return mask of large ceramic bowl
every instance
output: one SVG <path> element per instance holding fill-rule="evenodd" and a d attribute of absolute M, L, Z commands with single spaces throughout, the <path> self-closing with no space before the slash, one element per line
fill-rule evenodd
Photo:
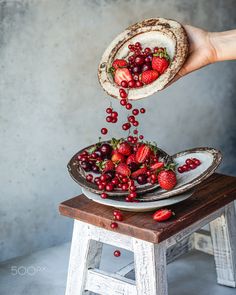
<path fill-rule="evenodd" d="M 95 184 L 91 183 L 86 180 L 86 175 L 87 173 L 81 168 L 79 164 L 78 157 L 82 152 L 91 148 L 95 146 L 98 143 L 96 143 L 81 150 L 74 155 L 69 162 L 67 166 L 70 174 L 74 181 L 75 181 L 81 186 L 89 191 L 95 193 L 100 194 L 104 191 L 99 190 Z M 137 186 L 137 193 L 139 194 L 143 194 L 151 191 L 156 189 L 160 185 L 156 184 L 154 185 L 148 184 L 140 186 L 142 185 Z M 167 164 L 171 161 L 171 157 L 164 151 L 158 147 L 158 151 L 159 159 Z M 111 192 L 105 192 L 110 196 L 126 196 L 129 194 L 128 191 L 123 191 L 118 188 Z M 103 141 L 105 142 L 101 142 L 101 144 L 106 143 L 110 143 L 110 141 Z M 94 174 L 94 176 L 98 176 L 98 174 Z"/>

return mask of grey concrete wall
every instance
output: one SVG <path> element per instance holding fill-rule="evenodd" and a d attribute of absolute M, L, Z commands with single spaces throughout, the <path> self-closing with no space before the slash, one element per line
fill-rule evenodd
<path fill-rule="evenodd" d="M 72 0 L 0 1 L 0 144 L 0 261 L 66 241 L 70 238 L 72 222 L 58 215 L 57 209 L 59 202 L 80 193 L 80 189 L 67 174 L 66 165 L 71 156 L 82 147 L 96 141 L 104 121 L 104 110 L 110 100 L 99 86 L 97 79 L 97 66 L 104 50 L 111 40 L 128 25 L 145 18 L 161 16 L 175 19 L 213 31 L 236 28 L 235 0 L 213 1 L 187 1 L 182 0 L 148 1 L 84 1 Z M 235 71 L 236 62 L 225 62 L 210 66 L 188 76 L 166 90 L 138 103 L 146 107 L 149 111 L 143 123 L 143 129 L 148 139 L 157 141 L 161 147 L 172 153 L 196 146 L 212 146 L 223 150 L 224 160 L 220 170 L 226 173 L 235 174 L 236 160 L 235 153 L 236 131 L 235 109 L 236 103 Z M 114 130 L 114 135 L 119 136 L 122 134 Z M 114 108 L 119 105 L 114 101 Z"/>

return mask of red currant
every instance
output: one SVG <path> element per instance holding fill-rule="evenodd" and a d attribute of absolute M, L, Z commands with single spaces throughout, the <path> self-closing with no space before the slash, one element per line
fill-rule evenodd
<path fill-rule="evenodd" d="M 140 42 L 136 42 L 135 45 L 135 47 L 141 47 L 141 43 Z"/>
<path fill-rule="evenodd" d="M 107 108 L 106 111 L 109 115 L 110 114 L 112 113 L 112 108 Z"/>
<path fill-rule="evenodd" d="M 136 87 L 142 87 L 143 85 L 144 84 L 140 81 L 136 81 Z"/>
<path fill-rule="evenodd" d="M 131 115 L 131 116 L 128 117 L 128 121 L 132 123 L 135 121 L 135 117 Z"/>
<path fill-rule="evenodd" d="M 133 121 L 133 126 L 137 127 L 139 124 L 138 120 L 137 122 L 136 120 L 134 123 Z"/>
<path fill-rule="evenodd" d="M 123 220 L 123 216 L 122 216 L 121 212 L 117 212 L 115 216 L 115 219 L 119 221 L 122 221 Z"/>
<path fill-rule="evenodd" d="M 181 165 L 180 167 L 177 168 L 179 169 L 177 169 L 179 173 L 183 173 L 184 171 Z"/>
<path fill-rule="evenodd" d="M 106 191 L 113 191 L 114 189 L 114 185 L 112 183 L 108 183 L 106 186 Z"/>
<path fill-rule="evenodd" d="M 188 165 L 192 164 L 194 162 L 190 159 L 186 159 L 185 163 Z"/>
<path fill-rule="evenodd" d="M 141 108 L 140 111 L 140 113 L 145 113 L 146 112 L 145 108 Z"/>
<path fill-rule="evenodd" d="M 135 135 L 138 134 L 138 130 L 136 128 L 133 132 Z"/>
<path fill-rule="evenodd" d="M 132 185 L 130 187 L 130 191 L 132 192 L 136 191 L 136 186 Z"/>
<path fill-rule="evenodd" d="M 122 129 L 125 130 L 131 129 L 129 128 L 131 127 L 130 123 L 126 123 L 122 125 Z"/>
<path fill-rule="evenodd" d="M 122 184 L 122 187 L 121 187 L 123 191 L 127 191 L 129 187 L 128 183 Z"/>
<path fill-rule="evenodd" d="M 116 123 L 118 121 L 117 116 L 116 118 L 112 118 L 112 123 Z"/>
<path fill-rule="evenodd" d="M 125 91 L 121 91 L 123 92 L 120 92 L 120 97 L 124 99 L 127 98 L 127 93 Z"/>
<path fill-rule="evenodd" d="M 99 184 L 98 187 L 99 190 L 104 190 L 105 186 L 103 184 Z"/>
<path fill-rule="evenodd" d="M 131 103 L 127 103 L 126 106 L 127 111 L 128 110 L 132 109 L 132 104 Z"/>
<path fill-rule="evenodd" d="M 132 199 L 137 197 L 137 193 L 135 192 L 130 192 L 129 197 L 132 198 Z"/>
<path fill-rule="evenodd" d="M 124 80 L 124 81 L 121 82 L 121 86 L 125 88 L 129 87 L 128 86 L 128 82 Z"/>
<path fill-rule="evenodd" d="M 111 117 L 113 118 L 117 118 L 118 117 L 118 113 L 115 111 L 111 113 Z"/>
<path fill-rule="evenodd" d="M 130 142 L 134 139 L 133 138 L 132 136 L 128 136 L 127 141 Z"/>
<path fill-rule="evenodd" d="M 139 137 L 140 140 L 143 140 L 144 138 L 143 134 L 142 136 L 141 134 Z"/>
<path fill-rule="evenodd" d="M 112 116 L 108 116 L 107 115 L 106 120 L 108 123 L 112 122 L 113 119 Z"/>
<path fill-rule="evenodd" d="M 127 104 L 127 100 L 125 99 L 121 99 L 120 102 L 121 105 L 124 106 Z"/>
<path fill-rule="evenodd" d="M 194 170 L 197 166 L 197 165 L 193 162 L 188 165 L 190 169 Z"/>
<path fill-rule="evenodd" d="M 102 127 L 101 132 L 103 135 L 107 134 L 108 131 L 107 128 L 103 128 Z"/>
<path fill-rule="evenodd" d="M 130 80 L 128 83 L 128 87 L 131 88 L 135 87 L 135 81 L 134 80 Z"/>
<path fill-rule="evenodd" d="M 195 158 L 192 159 L 194 163 L 198 166 L 202 163 L 201 162 L 199 159 Z"/>
<path fill-rule="evenodd" d="M 101 198 L 105 199 L 109 196 L 105 193 L 102 193 L 101 196 Z"/>
<path fill-rule="evenodd" d="M 115 250 L 113 254 L 115 257 L 120 257 L 121 253 L 119 250 Z"/>
<path fill-rule="evenodd" d="M 137 109 L 133 109 L 132 113 L 134 114 L 132 115 L 136 115 L 135 116 L 139 114 L 139 110 Z"/>
<path fill-rule="evenodd" d="M 118 227 L 118 224 L 116 222 L 112 222 L 110 225 L 111 228 L 114 229 Z"/>

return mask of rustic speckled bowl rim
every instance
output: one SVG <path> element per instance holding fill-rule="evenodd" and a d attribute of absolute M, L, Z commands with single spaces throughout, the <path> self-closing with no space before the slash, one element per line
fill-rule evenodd
<path fill-rule="evenodd" d="M 174 57 L 170 65 L 164 73 L 157 80 L 150 84 L 139 88 L 129 90 L 129 99 L 132 100 L 141 99 L 151 95 L 158 91 L 163 89 L 167 83 L 171 81 L 180 69 L 187 58 L 189 47 L 187 35 L 182 25 L 176 21 L 170 19 L 160 18 L 153 18 L 149 19 L 146 19 L 130 26 L 115 38 L 106 49 L 103 55 L 98 68 L 98 80 L 105 91 L 111 96 L 115 98 L 119 98 L 119 87 L 112 80 L 111 75 L 108 71 L 112 64 L 119 50 L 124 44 L 128 42 L 132 43 L 132 39 L 137 36 L 149 32 L 157 32 L 172 40 L 175 44 Z"/>
<path fill-rule="evenodd" d="M 199 148 L 195 148 L 180 152 L 177 153 L 172 156 L 171 157 L 174 162 L 176 158 L 187 155 L 191 153 L 205 152 L 209 153 L 213 155 L 213 160 L 212 165 L 190 182 L 170 191 L 166 191 L 158 195 L 158 189 L 154 191 L 153 192 L 140 197 L 139 200 L 143 202 L 147 202 L 161 200 L 167 198 L 169 198 L 176 195 L 179 195 L 197 186 L 198 185 L 213 174 L 220 164 L 222 160 L 222 154 L 220 151 L 210 147 L 197 147 Z"/>
<path fill-rule="evenodd" d="M 96 143 L 82 149 L 73 156 L 67 165 L 68 171 L 73 180 L 77 183 L 82 187 L 94 193 L 100 194 L 104 191 L 98 190 L 96 185 L 94 183 L 90 183 L 86 181 L 85 177 L 85 173 L 82 168 L 78 168 L 78 155 L 80 155 L 83 151 L 87 150 L 96 145 Z M 139 187 L 137 190 L 138 195 L 139 194 L 143 194 L 154 190 L 159 187 L 159 183 L 154 185 L 147 185 L 143 187 Z M 125 196 L 126 196 L 130 193 L 123 191 L 119 190 L 115 190 L 112 192 L 106 192 L 110 197 Z M 160 156 L 165 162 L 165 163 L 169 163 L 171 160 L 171 156 L 166 153 L 166 152 L 159 148 L 158 147 L 158 152 Z M 102 144 L 105 143 L 110 143 L 110 140 L 106 141 L 99 142 Z"/>

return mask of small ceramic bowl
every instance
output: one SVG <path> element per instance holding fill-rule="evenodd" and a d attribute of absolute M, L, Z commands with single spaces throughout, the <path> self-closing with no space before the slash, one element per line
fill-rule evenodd
<path fill-rule="evenodd" d="M 111 96 L 115 98 L 119 98 L 119 86 L 115 84 L 112 76 L 109 70 L 114 60 L 119 59 L 127 58 L 129 54 L 128 45 L 139 41 L 143 46 L 152 48 L 157 46 L 166 48 L 171 60 L 170 64 L 166 71 L 156 80 L 150 84 L 139 88 L 129 89 L 128 98 L 131 100 L 137 100 L 151 95 L 157 91 L 162 90 L 167 83 L 171 81 L 182 66 L 185 61 L 188 54 L 188 41 L 186 32 L 181 24 L 172 20 L 161 18 L 154 18 L 145 20 L 129 27 L 112 41 L 103 54 L 98 70 L 98 78 L 101 85 L 106 92 Z"/>

